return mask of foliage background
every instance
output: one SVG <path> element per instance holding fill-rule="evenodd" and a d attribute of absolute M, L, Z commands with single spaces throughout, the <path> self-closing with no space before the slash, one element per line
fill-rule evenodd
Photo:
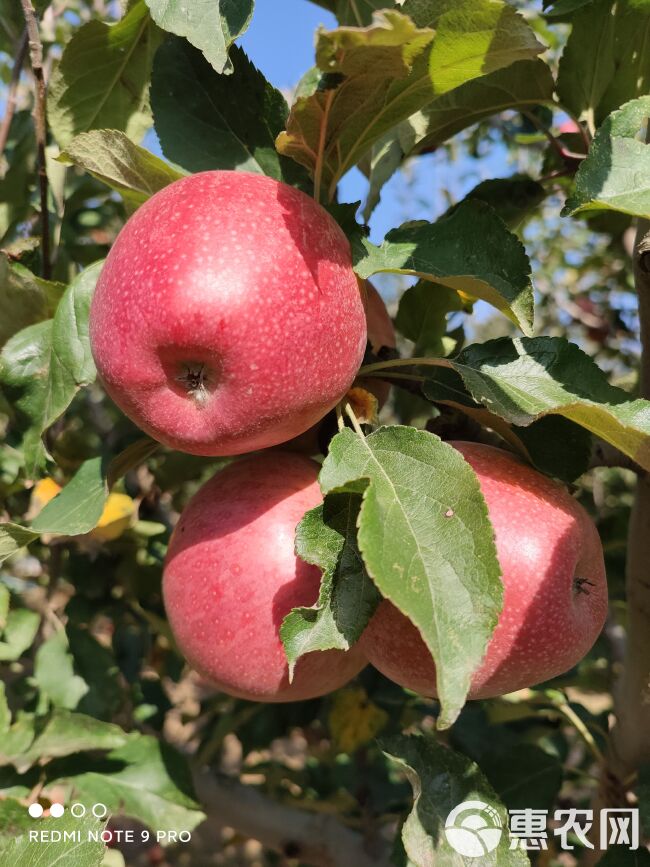
<path fill-rule="evenodd" d="M 92 292 L 92 272 L 78 273 L 103 257 L 142 192 L 127 184 L 125 196 L 71 162 L 89 163 L 96 146 L 65 164 L 55 159 L 63 148 L 72 152 L 80 108 L 73 103 L 101 64 L 89 65 L 67 93 L 55 66 L 83 23 L 117 21 L 123 12 L 116 3 L 55 0 L 38 4 L 49 87 L 48 200 L 54 268 L 45 283 L 38 243 L 40 221 L 30 75 L 21 76 L 0 182 L 2 343 L 27 327 L 29 340 L 5 359 L 2 371 L 0 473 L 1 517 L 38 530 L 31 546 L 13 551 L 0 572 L 0 657 L 4 680 L 0 695 L 0 863 L 30 863 L 33 853 L 18 834 L 26 828 L 26 800 L 103 800 L 115 813 L 113 828 L 194 829 L 192 844 L 166 847 L 143 845 L 85 852 L 75 864 L 300 864 L 299 851 L 274 852 L 221 823 L 218 811 L 202 824 L 209 801 L 199 782 L 198 798 L 190 776 L 206 770 L 225 787 L 237 781 L 269 798 L 254 807 L 263 812 L 271 801 L 322 817 L 333 816 L 356 831 L 394 843 L 393 863 L 408 864 L 397 830 L 412 806 L 412 790 L 399 764 L 388 757 L 409 754 L 403 732 L 432 734 L 439 710 L 434 704 L 407 693 L 369 668 L 351 686 L 321 700 L 283 706 L 256 705 L 219 695 L 184 667 L 167 627 L 160 592 L 161 568 L 171 528 L 188 499 L 220 462 L 148 447 L 132 424 L 105 398 L 86 357 L 65 360 L 59 379 L 52 365 L 45 324 L 65 302 L 83 310 Z M 630 394 L 638 390 L 639 328 L 631 264 L 632 217 L 611 212 L 586 221 L 559 217 L 573 175 L 553 154 L 558 144 L 579 151 L 579 135 L 560 132 L 567 113 L 544 106 L 526 112 L 508 111 L 477 123 L 402 168 L 386 186 L 370 220 L 371 240 L 379 244 L 387 230 L 408 219 L 436 220 L 484 180 L 520 175 L 545 179 L 543 198 L 537 186 L 503 185 L 487 199 L 526 244 L 536 292 L 536 334 L 570 337 Z M 619 467 L 597 467 L 575 479 L 575 492 L 596 519 L 605 548 L 612 606 L 606 633 L 578 668 L 544 688 L 466 707 L 455 724 L 436 739 L 476 762 L 506 808 L 592 805 L 625 637 L 625 546 L 636 473 Z M 335 27 L 334 14 L 299 0 L 278 4 L 259 0 L 250 29 L 239 43 L 270 80 L 290 97 L 298 78 L 313 62 L 311 32 L 318 21 Z M 134 27 L 142 28 L 130 85 L 143 104 L 125 117 L 108 98 L 90 128 L 117 127 L 160 156 L 147 105 L 148 63 L 164 38 L 141 2 L 128 4 Z M 448 353 L 472 342 L 518 333 L 516 326 L 479 301 L 471 318 L 450 304 L 427 339 Z M 456 408 L 396 391 L 383 419 L 416 424 L 446 437 L 478 435 L 476 426 Z M 186 120 L 189 140 L 217 142 L 204 153 L 174 142 L 164 126 L 177 123 L 178 104 L 157 120 L 168 158 L 189 170 L 220 166 L 219 136 Z M 549 49 L 545 57 L 556 70 L 570 31 L 569 17 L 544 18 L 537 3 L 517 4 Z M 3 90 L 6 96 L 23 29 L 20 4 L 8 3 L 0 13 Z M 48 462 L 36 442 L 23 436 L 47 359 L 46 388 L 67 412 L 43 419 Z M 69 512 L 38 513 L 51 494 L 83 468 L 84 519 L 73 527 Z M 416 280 L 384 274 L 376 278 L 394 315 L 401 292 Z M 340 201 L 365 199 L 368 183 L 357 168 L 340 182 Z M 126 452 L 105 513 L 102 462 Z M 642 766 L 625 798 L 639 800 L 648 823 L 647 770 Z M 178 39 L 162 46 L 170 53 L 159 77 L 176 74 L 182 63 Z M 433 746 L 416 770 L 425 780 L 434 766 L 454 776 Z M 609 109 L 647 91 L 646 57 L 639 61 L 641 90 L 623 94 Z M 83 335 L 71 333 L 70 318 L 58 313 L 65 343 L 83 347 Z M 582 5 L 597 16 L 605 1 L 557 3 L 578 16 Z M 551 851 L 540 864 L 573 864 L 575 856 Z M 407 356 L 416 343 L 402 333 L 399 349 Z M 539 128 L 554 130 L 555 147 Z M 233 805 L 243 793 L 231 788 Z M 336 8 L 345 21 L 348 4 Z M 373 2 L 360 3 L 366 16 Z"/>

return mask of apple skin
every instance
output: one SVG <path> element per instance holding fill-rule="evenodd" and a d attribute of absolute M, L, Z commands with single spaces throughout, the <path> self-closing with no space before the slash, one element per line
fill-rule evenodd
<path fill-rule="evenodd" d="M 476 443 L 450 442 L 476 471 L 495 531 L 497 551 L 504 585 L 504 607 L 482 664 L 473 677 L 469 698 L 478 699 L 498 696 L 546 681 L 569 670 L 588 653 L 602 629 L 607 613 L 608 598 L 602 546 L 595 526 L 584 509 L 562 486 L 537 472 L 503 450 Z M 416 627 L 387 600 L 382 602 L 359 643 L 371 664 L 393 681 L 425 696 L 436 696 L 436 671 L 431 656 Z M 592 584 L 575 585 L 574 578 L 586 579 Z"/>
<path fill-rule="evenodd" d="M 314 605 L 318 597 L 321 570 L 298 559 L 294 552 L 294 531 L 305 512 L 323 501 L 317 479 L 319 465 L 304 456 L 274 451 L 241 459 L 225 468 L 198 490 L 184 510 L 170 540 L 163 576 L 163 595 L 169 622 L 178 648 L 193 668 L 224 692 L 245 699 L 267 702 L 296 701 L 316 697 L 337 689 L 357 674 L 367 664 L 360 649 L 317 651 L 300 658 L 296 664 L 293 682 L 289 684 L 287 659 L 278 633 L 283 620 L 293 607 Z"/>
<path fill-rule="evenodd" d="M 352 267 L 349 242 L 338 225 L 322 207 L 304 193 L 268 177 L 244 172 L 210 171 L 178 180 L 153 196 L 128 220 L 112 247 L 97 284 L 90 315 L 90 343 L 99 375 L 110 397 L 139 427 L 166 446 L 199 455 L 232 455 L 265 448 L 296 437 L 324 416 L 344 395 L 357 373 L 367 344 L 363 303 Z"/>

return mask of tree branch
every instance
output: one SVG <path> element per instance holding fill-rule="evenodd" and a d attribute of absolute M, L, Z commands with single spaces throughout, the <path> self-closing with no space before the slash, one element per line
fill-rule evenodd
<path fill-rule="evenodd" d="M 623 671 L 614 693 L 616 722 L 611 734 L 610 767 L 618 779 L 626 779 L 642 763 L 650 760 L 650 640 L 650 576 L 648 568 L 650 561 L 650 479 L 646 474 L 639 477 L 630 522 L 628 540 L 626 585 L 627 609 L 627 645 Z M 640 397 L 650 398 L 650 221 L 641 221 L 638 228 L 634 254 L 634 272 L 638 301 L 641 349 L 640 372 Z"/>
<path fill-rule="evenodd" d="M 37 147 L 41 218 L 42 277 L 49 279 L 51 275 L 50 260 L 50 244 L 48 198 L 48 183 L 45 151 L 47 139 L 46 100 L 46 89 L 43 65 L 43 54 L 37 18 L 31 0 L 21 0 L 26 25 L 31 65 L 35 81 L 34 119 Z"/>
<path fill-rule="evenodd" d="M 27 29 L 25 29 L 18 46 L 15 57 L 10 81 L 7 94 L 5 113 L 0 128 L 0 157 L 4 152 L 8 138 L 17 103 L 17 92 L 20 78 L 27 50 L 28 42 L 28 36 Z"/>
<path fill-rule="evenodd" d="M 264 846 L 313 867 L 389 867 L 390 862 L 387 843 L 379 840 L 367 843 L 361 834 L 349 828 L 332 814 L 313 813 L 278 803 L 254 788 L 226 778 L 216 776 L 212 771 L 195 772 L 194 782 L 198 797 L 208 814 L 214 816 L 222 824 L 233 828 L 244 836 L 257 840 Z"/>

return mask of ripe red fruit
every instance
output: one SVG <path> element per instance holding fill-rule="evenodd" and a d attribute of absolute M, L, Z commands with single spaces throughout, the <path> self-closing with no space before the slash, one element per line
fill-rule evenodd
<path fill-rule="evenodd" d="M 203 455 L 231 455 L 264 448 L 287 440 L 308 429 L 339 401 L 351 384 L 361 362 L 366 344 L 365 316 L 347 240 L 337 223 L 312 199 L 296 189 L 258 174 L 214 170 L 179 180 L 156 194 L 131 217 L 114 243 L 101 274 L 91 308 L 90 333 L 93 355 L 101 378 L 110 396 L 135 423 L 156 439 L 176 449 Z"/>
<path fill-rule="evenodd" d="M 589 651 L 602 628 L 607 612 L 607 590 L 602 548 L 596 528 L 587 513 L 564 488 L 500 449 L 475 443 L 452 442 L 476 472 L 495 532 L 497 552 L 503 575 L 504 607 L 482 664 L 473 677 L 469 698 L 493 697 L 542 682 L 570 670 Z M 390 679 L 423 695 L 436 696 L 436 668 L 417 628 L 388 601 L 383 601 L 359 642 L 370 662 Z"/>
<path fill-rule="evenodd" d="M 321 571 L 297 558 L 294 552 L 294 531 L 303 514 L 322 500 L 317 480 L 319 466 L 301 455 L 275 452 L 242 459 L 222 470 L 196 493 L 185 509 L 172 536 L 164 569 L 163 590 L 166 610 L 176 643 L 192 667 L 223 691 L 242 698 L 271 702 L 294 701 L 320 696 L 343 685 L 363 668 L 366 662 L 357 646 L 346 652 L 335 650 L 314 652 L 298 659 L 293 682 L 289 683 L 287 661 L 278 632 L 284 618 L 293 607 L 313 605 L 318 597 Z"/>

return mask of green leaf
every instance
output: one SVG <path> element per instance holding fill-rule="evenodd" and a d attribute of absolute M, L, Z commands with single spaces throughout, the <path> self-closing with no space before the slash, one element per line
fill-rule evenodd
<path fill-rule="evenodd" d="M 0 682 L 0 735 L 4 736 L 8 732 L 11 722 L 11 712 L 8 705 L 6 697 L 6 688 L 4 682 Z"/>
<path fill-rule="evenodd" d="M 496 793 L 476 764 L 464 756 L 438 744 L 431 736 L 408 735 L 382 740 L 380 745 L 386 755 L 403 769 L 413 788 L 414 805 L 402 828 L 402 840 L 407 854 L 412 863 L 418 867 L 463 867 L 475 861 L 483 867 L 518 867 L 530 864 L 526 853 L 520 849 L 511 850 L 508 832 L 508 816 Z M 483 820 L 483 825 L 494 829 L 494 836 L 499 839 L 498 845 L 488 853 L 472 830 L 477 844 L 476 857 L 463 857 L 450 844 L 446 822 L 451 811 L 467 801 L 477 801 L 487 805 L 491 814 L 482 811 L 478 814 Z M 468 819 L 473 812 L 470 808 L 467 813 L 459 815 L 452 827 L 457 828 L 464 819 Z M 467 829 L 463 840 L 467 841 Z M 498 829 L 503 829 L 499 838 Z"/>
<path fill-rule="evenodd" d="M 118 479 L 132 468 L 143 462 L 158 448 L 159 444 L 144 436 L 126 448 L 104 468 L 105 460 L 101 457 L 92 458 L 84 462 L 72 478 L 56 496 L 46 504 L 34 520 L 31 527 L 24 527 L 8 522 L 0 525 L 0 563 L 21 548 L 42 534 L 73 536 L 88 533 L 96 526 L 102 514 L 109 490 Z"/>
<path fill-rule="evenodd" d="M 31 646 L 36 636 L 40 623 L 40 616 L 35 612 L 28 609 L 11 609 L 7 617 L 7 620 L 0 643 L 0 661 L 15 661 Z"/>
<path fill-rule="evenodd" d="M 68 622 L 66 629 L 75 670 L 81 676 L 88 686 L 88 690 L 81 699 L 77 709 L 81 712 L 100 719 L 111 719 L 123 703 L 122 685 L 119 676 L 119 668 L 112 649 L 100 644 L 87 628 L 79 628 Z"/>
<path fill-rule="evenodd" d="M 49 718 L 42 729 L 38 731 L 32 726 L 34 737 L 20 748 L 2 756 L 0 764 L 13 764 L 20 773 L 24 773 L 31 767 L 43 759 L 51 759 L 64 757 L 90 751 L 111 750 L 123 747 L 128 741 L 129 737 L 119 726 L 98 720 L 86 715 L 58 708 Z M 19 746 L 17 741 L 14 746 Z"/>
<path fill-rule="evenodd" d="M 624 391 L 609 384 L 604 374 L 592 360 L 576 346 L 561 338 L 542 337 L 513 339 L 502 338 L 466 348 L 457 358 L 445 362 L 460 374 L 467 388 L 475 400 L 511 424 L 526 427 L 541 417 L 551 414 L 558 414 L 580 425 L 619 449 L 646 470 L 650 469 L 650 401 L 639 399 L 634 400 Z M 425 383 L 425 395 L 429 391 Z"/>
<path fill-rule="evenodd" d="M 647 41 L 650 37 L 650 6 L 633 0 L 598 0 L 580 8 L 572 18 L 572 30 L 560 61 L 558 77 L 558 93 L 562 104 L 576 115 L 587 119 L 597 127 L 608 114 L 629 100 L 647 93 L 650 89 L 650 54 L 647 50 Z"/>
<path fill-rule="evenodd" d="M 25 805 L 12 798 L 1 798 L 0 803 L 0 864 L 8 865 L 10 863 L 7 859 L 7 850 L 13 846 L 15 837 L 24 832 L 33 829 L 33 821 L 26 810 Z"/>
<path fill-rule="evenodd" d="M 73 660 L 64 630 L 60 629 L 39 647 L 35 657 L 34 668 L 34 679 L 40 691 L 50 700 L 54 707 L 74 710 L 83 696 L 88 692 L 88 686 L 84 680 L 74 673 Z"/>
<path fill-rule="evenodd" d="M 31 324 L 39 322 L 52 316 L 64 288 L 62 284 L 46 281 L 33 275 L 30 271 L 18 264 L 11 264 L 6 256 L 0 252 L 0 302 L 3 312 L 0 322 L 0 348 L 16 333 Z"/>
<path fill-rule="evenodd" d="M 87 268 L 73 280 L 60 301 L 54 319 L 28 326 L 9 340 L 0 354 L 0 383 L 28 423 L 24 439 L 25 460 L 27 473 L 31 476 L 44 464 L 45 452 L 41 437 L 44 431 L 66 410 L 79 388 L 94 381 L 95 373 L 88 333 L 88 316 L 93 291 L 103 263 L 99 262 Z"/>
<path fill-rule="evenodd" d="M 34 533 L 28 528 L 9 522 L 0 523 L 0 564 L 30 542 L 34 540 L 38 534 Z"/>
<path fill-rule="evenodd" d="M 189 772 L 184 758 L 165 744 L 153 737 L 135 733 L 128 736 L 127 744 L 107 754 L 107 760 L 115 763 L 115 772 L 110 772 L 110 765 L 101 772 L 90 771 L 65 777 L 71 788 L 71 796 L 89 802 L 101 801 L 113 812 L 137 819 L 152 829 L 164 828 L 169 831 L 191 830 L 205 818 L 194 797 Z"/>
<path fill-rule="evenodd" d="M 340 25 L 360 26 L 359 27 L 370 25 L 372 21 L 373 16 L 376 11 L 394 7 L 394 0 L 334 0 L 331 10 L 335 15 Z"/>
<path fill-rule="evenodd" d="M 556 0 L 549 8 L 545 8 L 544 13 L 545 17 L 552 19 L 558 17 L 570 15 L 579 9 L 588 5 L 592 5 L 596 0 Z"/>
<path fill-rule="evenodd" d="M 185 176 L 184 172 L 179 171 L 147 150 L 135 144 L 123 133 L 117 130 L 95 130 L 77 136 L 60 155 L 59 160 L 73 163 L 118 192 L 130 206 L 136 207 L 142 204 L 151 196 L 171 183 Z"/>
<path fill-rule="evenodd" d="M 359 517 L 358 542 L 367 570 L 381 592 L 417 626 L 436 663 L 438 695 L 442 706 L 439 727 L 450 726 L 463 705 L 473 673 L 479 665 L 498 618 L 502 602 L 502 588 L 492 529 L 476 476 L 460 454 L 433 434 L 400 425 L 377 430 L 365 439 L 347 429 L 334 436 L 319 478 L 323 493 L 355 483 L 350 490 L 359 490 L 358 480 L 368 480 Z"/>
<path fill-rule="evenodd" d="M 32 210 L 31 203 L 31 192 L 35 169 L 36 151 L 32 118 L 29 110 L 17 111 L 13 117 L 5 150 L 5 155 L 8 166 L 3 176 L 0 170 L 0 239 L 4 239 L 16 227 L 29 216 Z"/>
<path fill-rule="evenodd" d="M 286 129 L 277 140 L 278 151 L 293 157 L 313 173 L 318 162 L 322 183 L 332 200 L 338 179 L 364 156 L 377 141 L 391 129 L 439 96 L 469 81 L 539 53 L 542 48 L 525 22 L 509 5 L 491 0 L 464 0 L 458 4 L 441 1 L 423 4 L 407 3 L 399 11 L 389 10 L 375 14 L 372 25 L 366 28 L 343 27 L 333 31 L 319 30 L 316 53 L 318 67 L 327 74 L 318 90 L 310 96 L 299 98 L 293 106 Z"/>
<path fill-rule="evenodd" d="M 231 74 L 233 70 L 233 65 L 228 55 L 231 45 L 248 27 L 253 14 L 254 0 L 195 0 L 190 5 L 184 0 L 146 0 L 153 19 L 162 29 L 178 36 L 183 37 L 203 54 L 207 62 L 219 73 Z"/>
<path fill-rule="evenodd" d="M 6 626 L 10 604 L 11 595 L 9 589 L 4 584 L 0 584 L 0 635 Z"/>
<path fill-rule="evenodd" d="M 35 532 L 52 534 L 75 535 L 86 533 L 93 529 L 101 517 L 108 494 L 107 482 L 103 470 L 104 461 L 100 456 L 84 462 L 72 478 L 56 496 L 45 505 L 32 523 L 32 528 Z"/>
<path fill-rule="evenodd" d="M 465 708 L 450 733 L 450 745 L 477 763 L 508 810 L 527 809 L 552 811 L 563 781 L 562 761 L 557 754 L 555 744 L 548 744 L 548 751 L 534 743 L 522 741 L 520 729 L 515 725 L 498 724 L 500 718 L 491 716 L 492 707 L 477 703 Z M 530 711 L 532 716 L 540 712 L 538 708 Z"/>
<path fill-rule="evenodd" d="M 449 368 L 439 368 L 428 374 L 424 392 L 428 399 L 460 410 L 479 424 L 496 432 L 520 455 L 542 472 L 571 483 L 588 469 L 592 448 L 592 435 L 581 426 L 559 415 L 543 416 L 526 427 L 509 424 L 473 399 L 466 388 L 459 373 Z M 557 448 L 557 442 L 562 442 L 562 449 Z"/>
<path fill-rule="evenodd" d="M 523 221 L 534 212 L 547 195 L 545 188 L 539 183 L 526 175 L 517 174 L 510 177 L 493 179 L 482 181 L 468 193 L 465 200 L 476 200 L 484 202 L 489 205 L 512 231 L 516 231 Z"/>
<path fill-rule="evenodd" d="M 19 772 L 28 769 L 32 761 L 24 762 L 24 758 L 34 740 L 36 732 L 34 715 L 19 711 L 17 719 L 4 734 L 0 744 L 0 767 L 17 763 Z"/>
<path fill-rule="evenodd" d="M 60 817 L 39 818 L 37 826 L 32 819 L 28 827 L 20 826 L 20 832 L 7 848 L 3 863 L 19 865 L 23 867 L 55 867 L 100 867 L 104 856 L 105 846 L 99 836 L 105 827 L 105 823 L 88 814 L 80 820 L 67 811 Z M 36 843 L 29 839 L 28 831 L 36 829 L 45 835 L 43 842 Z M 93 841 L 96 833 L 98 842 Z M 23 806 L 23 814 L 28 815 Z M 0 812 L 0 819 L 4 818 Z"/>
<path fill-rule="evenodd" d="M 533 292 L 530 280 L 530 264 L 522 244 L 490 207 L 483 202 L 467 200 L 460 203 L 456 209 L 433 224 L 423 223 L 406 224 L 389 232 L 379 248 L 365 238 L 355 248 L 355 270 L 364 280 L 379 271 L 412 275 L 441 284 L 471 297 L 485 300 L 509 318 L 527 334 L 532 333 L 533 313 Z M 499 257 L 495 261 L 494 250 L 499 250 Z"/>
<path fill-rule="evenodd" d="M 609 116 L 598 131 L 593 141 L 589 155 L 582 163 L 576 175 L 574 189 L 563 210 L 563 215 L 573 215 L 581 212 L 611 210 L 650 219 L 650 146 L 638 139 L 639 132 L 650 115 L 650 96 L 646 96 L 628 103 Z"/>
<path fill-rule="evenodd" d="M 318 601 L 313 607 L 294 608 L 284 619 L 280 631 L 292 676 L 295 663 L 301 655 L 317 650 L 339 649 L 347 650 L 358 640 L 379 603 L 380 597 L 365 569 L 357 544 L 357 520 L 361 503 L 361 495 L 347 492 L 329 494 L 323 504 L 306 513 L 296 530 L 296 552 L 301 559 L 322 569 L 323 573 Z"/>
<path fill-rule="evenodd" d="M 217 74 L 198 51 L 181 38 L 171 38 L 161 47 L 155 59 L 151 89 L 151 97 L 156 130 L 163 151 L 168 158 L 192 172 L 216 169 L 237 169 L 261 173 L 291 183 L 304 183 L 304 172 L 290 160 L 280 157 L 275 148 L 275 139 L 285 125 L 288 109 L 285 99 L 252 64 L 241 49 L 233 48 L 234 72 L 228 76 Z"/>
<path fill-rule="evenodd" d="M 152 24 L 144 0 L 136 0 L 119 22 L 112 24 L 96 19 L 90 21 L 78 30 L 66 46 L 60 61 L 53 71 L 48 88 L 48 118 L 53 133 L 59 145 L 64 148 L 75 136 L 93 129 L 120 129 L 135 141 L 139 141 L 150 125 L 151 118 L 148 102 L 148 88 L 153 55 L 162 38 L 161 32 Z"/>
<path fill-rule="evenodd" d="M 407 289 L 401 297 L 395 321 L 395 325 L 402 335 L 414 342 L 413 356 L 437 356 L 446 355 L 446 326 L 449 313 L 462 310 L 463 304 L 457 292 L 452 289 L 442 286 L 433 290 L 428 282 L 421 280 L 414 286 Z"/>
<path fill-rule="evenodd" d="M 550 67 L 540 59 L 519 61 L 505 68 L 469 82 L 432 100 L 428 105 L 397 126 L 375 145 L 372 151 L 369 196 L 365 211 L 367 217 L 378 201 L 381 188 L 406 158 L 420 152 L 434 150 L 454 135 L 481 120 L 506 110 L 553 102 L 554 83 Z"/>

